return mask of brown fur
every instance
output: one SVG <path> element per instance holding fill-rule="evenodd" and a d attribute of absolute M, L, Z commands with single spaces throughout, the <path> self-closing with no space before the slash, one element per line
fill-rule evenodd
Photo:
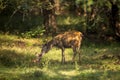
<path fill-rule="evenodd" d="M 69 32 L 65 32 L 61 34 L 59 34 L 56 36 L 51 40 L 45 44 L 43 46 L 41 52 L 38 57 L 37 61 L 39 61 L 45 53 L 46 53 L 53 47 L 57 47 L 61 49 L 62 51 L 62 63 L 66 62 L 65 61 L 65 57 L 64 52 L 65 48 L 72 48 L 74 53 L 73 56 L 73 62 L 74 60 L 74 59 L 77 53 L 79 53 L 79 62 L 80 60 L 80 55 L 79 51 L 82 39 L 82 35 L 83 36 L 81 32 L 77 31 L 67 31 Z"/>

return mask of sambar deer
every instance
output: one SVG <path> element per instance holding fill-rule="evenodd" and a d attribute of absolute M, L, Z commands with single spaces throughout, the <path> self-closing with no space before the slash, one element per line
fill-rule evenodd
<path fill-rule="evenodd" d="M 41 50 L 41 52 L 38 56 L 36 60 L 33 62 L 37 62 L 40 61 L 40 60 L 44 54 L 48 52 L 52 47 L 56 47 L 61 49 L 62 51 L 62 63 L 66 62 L 65 61 L 65 55 L 64 54 L 65 48 L 72 48 L 74 53 L 73 56 L 72 60 L 74 61 L 76 54 L 79 53 L 79 62 L 80 60 L 80 52 L 79 51 L 81 44 L 83 34 L 81 32 L 77 31 L 67 31 L 69 32 L 65 32 L 61 34 L 59 34 L 53 38 L 53 39 L 48 42 L 44 44 Z"/>

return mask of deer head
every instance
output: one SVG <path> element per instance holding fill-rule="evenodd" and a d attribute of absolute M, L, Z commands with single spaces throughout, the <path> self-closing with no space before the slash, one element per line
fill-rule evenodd
<path fill-rule="evenodd" d="M 37 59 L 33 62 L 39 62 L 44 54 L 48 52 L 53 46 L 54 41 L 52 40 L 48 42 L 43 45 L 40 53 L 37 57 Z"/>

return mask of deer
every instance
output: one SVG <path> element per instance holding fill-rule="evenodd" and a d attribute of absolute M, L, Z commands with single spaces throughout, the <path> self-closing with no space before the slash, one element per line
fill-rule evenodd
<path fill-rule="evenodd" d="M 79 53 L 79 62 L 80 60 L 80 48 L 82 40 L 82 38 L 83 34 L 81 32 L 77 31 L 69 31 L 59 34 L 51 39 L 51 40 L 44 44 L 42 47 L 40 54 L 38 54 L 37 59 L 33 61 L 35 62 L 39 62 L 44 54 L 47 53 L 49 53 L 47 52 L 53 48 L 53 47 L 57 47 L 57 48 L 61 49 L 62 53 L 62 61 L 61 59 L 62 63 L 65 63 L 65 53 L 64 55 L 65 48 L 72 48 L 73 52 L 72 62 L 73 60 L 74 62 L 77 53 Z"/>

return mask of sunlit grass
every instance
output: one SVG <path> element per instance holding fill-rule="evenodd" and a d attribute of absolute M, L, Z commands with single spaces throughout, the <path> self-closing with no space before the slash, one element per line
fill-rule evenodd
<path fill-rule="evenodd" d="M 79 64 L 78 60 L 78 56 L 76 56 L 76 60 L 75 63 L 72 63 L 72 57 L 73 53 L 72 49 L 66 49 L 65 52 L 66 63 L 65 64 L 61 64 L 61 50 L 56 48 L 51 49 L 48 53 L 44 55 L 41 61 L 41 63 L 37 64 L 32 62 L 32 61 L 35 57 L 36 53 L 40 53 L 41 47 L 42 43 L 43 45 L 43 40 L 39 38 L 40 39 L 27 39 L 19 38 L 18 36 L 6 35 L 0 35 L 0 76 L 0 80 L 74 80 L 72 79 L 77 80 L 119 80 L 120 78 L 119 76 L 120 72 L 120 66 L 119 60 L 117 57 L 118 53 L 119 55 L 120 49 L 118 43 L 109 44 L 105 45 L 106 44 L 100 44 L 90 43 L 86 42 L 86 44 L 83 43 L 81 47 L 81 61 Z M 16 43 L 16 41 L 20 42 L 20 44 L 18 43 Z M 24 45 L 20 45 L 21 44 L 26 44 Z"/>

